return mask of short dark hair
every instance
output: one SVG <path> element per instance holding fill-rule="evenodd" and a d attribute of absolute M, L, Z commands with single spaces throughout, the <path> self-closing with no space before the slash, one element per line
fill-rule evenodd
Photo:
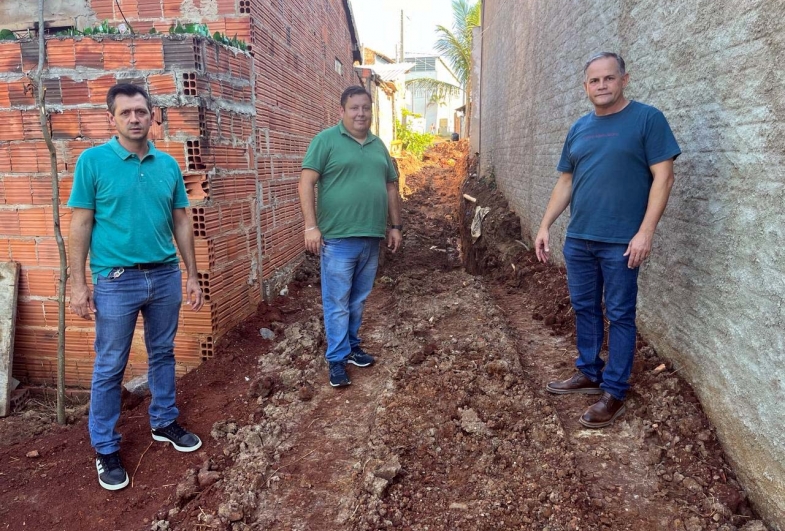
<path fill-rule="evenodd" d="M 601 52 L 594 55 L 585 63 L 583 71 L 585 78 L 588 67 L 594 62 L 601 59 L 606 58 L 612 58 L 616 60 L 618 65 L 619 72 L 621 76 L 624 76 L 626 72 L 625 62 L 623 58 L 618 54 L 611 52 Z"/>
<path fill-rule="evenodd" d="M 370 93 L 363 87 L 358 85 L 353 85 L 344 90 L 341 96 L 341 107 L 345 108 L 346 101 L 351 97 L 358 95 L 366 95 L 372 101 L 372 97 Z"/>
<path fill-rule="evenodd" d="M 130 97 L 141 95 L 145 98 L 147 104 L 148 110 L 152 111 L 152 108 L 150 98 L 147 92 L 142 88 L 136 85 L 128 83 L 120 83 L 110 88 L 106 98 L 108 110 L 113 116 L 115 109 L 115 99 L 117 95 L 122 95 Z"/>

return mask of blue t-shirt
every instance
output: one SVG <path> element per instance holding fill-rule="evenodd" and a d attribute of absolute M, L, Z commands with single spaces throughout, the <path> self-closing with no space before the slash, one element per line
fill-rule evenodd
<path fill-rule="evenodd" d="M 622 111 L 606 116 L 596 116 L 593 112 L 580 118 L 569 130 L 557 168 L 559 172 L 572 173 L 571 219 L 567 229 L 567 237 L 603 242 L 627 244 L 638 231 L 645 215 L 650 190 L 653 180 L 650 166 L 678 156 L 681 151 L 664 115 L 656 108 L 631 100 Z"/>
<path fill-rule="evenodd" d="M 173 238 L 173 209 L 189 207 L 182 175 L 175 159 L 166 153 L 158 150 L 148 141 L 149 150 L 142 160 L 121 146 L 115 136 L 108 143 L 85 150 L 77 161 L 68 207 L 94 210 L 94 220 L 90 248 L 90 267 L 94 284 L 98 275 L 107 275 L 112 268 L 143 263 L 178 263 Z"/>

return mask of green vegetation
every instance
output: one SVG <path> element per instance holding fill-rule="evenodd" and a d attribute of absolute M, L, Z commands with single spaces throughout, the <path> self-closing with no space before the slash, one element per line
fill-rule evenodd
<path fill-rule="evenodd" d="M 235 36 L 231 38 L 224 34 L 217 32 L 211 34 L 206 24 L 196 24 L 194 23 L 182 24 L 178 21 L 176 24 L 172 24 L 168 30 L 168 35 L 190 34 L 212 39 L 219 43 L 246 51 L 248 47 L 246 43 Z M 58 32 L 57 36 L 68 36 L 70 37 L 79 36 L 113 35 L 122 33 L 118 28 L 110 25 L 108 20 L 104 20 L 101 24 L 91 28 L 86 28 L 82 31 L 72 28 Z M 17 38 L 13 33 L 3 29 L 0 33 L 0 40 L 6 39 Z M 149 30 L 148 34 L 153 35 L 161 34 L 153 27 Z M 12 37 L 5 37 L 5 32 L 10 33 Z M 134 30 L 128 25 L 131 34 Z"/>
<path fill-rule="evenodd" d="M 17 40 L 17 36 L 11 31 L 7 29 L 4 29 L 0 30 L 0 41 L 7 40 Z"/>
<path fill-rule="evenodd" d="M 395 121 L 395 134 L 397 139 L 401 141 L 403 150 L 408 151 L 420 159 L 425 151 L 434 141 L 435 135 L 428 133 L 419 133 L 411 130 L 408 124 L 402 124 L 397 118 Z M 403 113 L 404 117 L 420 118 L 421 115 L 413 113 L 403 108 Z"/>

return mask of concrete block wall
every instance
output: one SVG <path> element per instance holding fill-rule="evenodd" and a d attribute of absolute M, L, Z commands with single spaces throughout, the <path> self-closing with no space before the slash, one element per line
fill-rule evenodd
<path fill-rule="evenodd" d="M 581 87 L 583 62 L 600 50 L 620 51 L 626 59 L 631 78 L 627 96 L 659 107 L 667 116 L 684 152 L 675 165 L 676 181 L 671 200 L 657 233 L 653 255 L 641 272 L 638 322 L 641 332 L 660 353 L 668 357 L 694 387 L 753 502 L 777 530 L 785 529 L 785 380 L 784 350 L 785 246 L 785 152 L 785 83 L 779 63 L 785 51 L 785 3 L 759 0 L 665 2 L 638 0 L 585 2 L 530 0 L 524 6 L 502 0 L 485 0 L 483 17 L 481 171 L 493 176 L 521 219 L 525 239 L 533 240 L 557 175 L 555 168 L 569 125 L 591 108 Z M 551 231 L 557 262 L 568 217 L 566 213 Z"/>
<path fill-rule="evenodd" d="M 253 93 L 251 84 L 252 60 L 248 54 L 194 36 L 97 37 L 47 39 L 48 62 L 45 70 L 50 127 L 58 157 L 61 227 L 67 244 L 71 210 L 64 206 L 69 197 L 76 161 L 84 149 L 106 142 L 114 133 L 107 120 L 105 98 L 108 88 L 118 82 L 132 82 L 146 88 L 152 97 L 155 121 L 150 136 L 158 148 L 174 156 L 181 168 L 192 209 L 199 276 L 208 303 L 199 314 L 182 309 L 175 351 L 180 374 L 213 355 L 213 341 L 254 310 L 262 296 L 259 277 L 258 224 L 254 217 L 256 190 Z M 25 73 L 32 68 L 32 56 L 37 57 L 37 41 L 0 42 L 0 56 L 4 58 L 0 74 L 0 260 L 14 260 L 22 264 L 13 374 L 27 384 L 54 384 L 56 376 L 58 255 L 53 230 L 49 153 L 44 142 L 30 81 Z M 66 386 L 89 387 L 92 368 L 94 332 L 92 324 L 66 312 Z M 147 371 L 141 319 L 133 343 L 127 374 L 129 378 Z"/>

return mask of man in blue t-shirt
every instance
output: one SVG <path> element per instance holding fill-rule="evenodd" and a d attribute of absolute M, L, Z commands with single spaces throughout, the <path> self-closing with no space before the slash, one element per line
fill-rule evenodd
<path fill-rule="evenodd" d="M 590 428 L 609 426 L 625 409 L 624 402 L 635 351 L 637 282 L 639 267 L 650 254 L 655 230 L 666 206 L 673 182 L 673 162 L 681 151 L 663 114 L 656 108 L 626 99 L 623 92 L 629 80 L 623 59 L 615 53 L 603 52 L 592 57 L 584 66 L 584 87 L 595 111 L 580 118 L 569 130 L 557 168 L 561 175 L 552 193 L 535 241 L 537 258 L 544 263 L 550 258 L 549 229 L 569 204 L 570 216 L 563 252 L 565 259 L 571 303 L 575 312 L 578 356 L 576 374 L 566 380 L 547 383 L 547 391 L 557 394 L 581 393 L 603 395 L 580 417 L 580 424 Z M 604 339 L 603 300 L 609 324 L 609 350 L 607 365 L 599 355 Z"/>
<path fill-rule="evenodd" d="M 119 490 L 128 485 L 129 479 L 119 455 L 121 437 L 115 428 L 121 412 L 122 380 L 131 349 L 137 317 L 141 311 L 144 321 L 144 339 L 148 355 L 148 379 L 151 396 L 149 414 L 153 440 L 169 443 L 178 451 L 191 452 L 202 446 L 199 437 L 183 429 L 176 420 L 179 413 L 175 403 L 175 369 L 174 342 L 182 300 L 182 279 L 173 239 L 178 247 L 187 271 L 186 300 L 194 312 L 203 306 L 203 297 L 197 278 L 192 222 L 186 209 L 189 205 L 180 169 L 173 157 L 156 149 L 147 137 L 153 120 L 149 95 L 141 88 L 131 84 L 117 84 L 107 92 L 108 120 L 118 133 L 108 143 L 85 150 L 77 161 L 71 195 L 67 205 L 73 209 L 69 235 L 70 269 L 70 309 L 84 319 L 95 319 L 95 357 L 92 380 L 88 428 L 92 445 L 95 449 L 99 485 L 108 490 Z M 85 266 L 89 250 L 92 283 L 86 279 Z"/>

